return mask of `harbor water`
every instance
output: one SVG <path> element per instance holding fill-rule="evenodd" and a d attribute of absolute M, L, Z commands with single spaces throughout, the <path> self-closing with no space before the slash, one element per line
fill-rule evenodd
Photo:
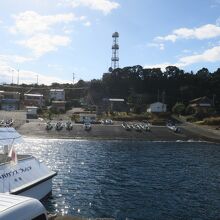
<path fill-rule="evenodd" d="M 216 144 L 200 142 L 164 142 L 124 141 L 107 141 L 65 140 L 25 139 L 26 143 L 17 149 L 20 153 L 30 153 L 42 160 L 53 170 L 59 172 L 53 181 L 53 193 L 44 203 L 47 209 L 53 213 L 57 212 L 61 214 L 86 217 L 98 218 L 114 218 L 118 220 L 177 219 L 220 219 L 220 145 Z"/>

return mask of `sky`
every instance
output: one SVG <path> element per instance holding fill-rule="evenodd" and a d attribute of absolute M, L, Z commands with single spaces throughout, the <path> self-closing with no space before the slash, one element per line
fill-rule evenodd
<path fill-rule="evenodd" d="M 72 83 L 74 74 L 74 83 L 81 79 L 87 81 L 93 79 L 100 79 L 111 65 L 112 47 L 113 40 L 112 35 L 115 31 L 119 32 L 119 66 L 122 68 L 126 66 L 141 65 L 146 68 L 159 67 L 163 70 L 167 65 L 174 65 L 186 71 L 197 71 L 204 67 L 214 72 L 220 65 L 220 0 L 9 0 L 0 2 L 0 83 L 30 83 L 49 84 L 53 82 L 64 83 Z"/>

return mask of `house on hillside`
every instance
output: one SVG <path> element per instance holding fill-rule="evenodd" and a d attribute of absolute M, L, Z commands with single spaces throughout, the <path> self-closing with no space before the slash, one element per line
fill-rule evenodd
<path fill-rule="evenodd" d="M 0 102 L 1 110 L 7 110 L 5 111 L 14 110 L 19 110 L 20 106 L 20 93 L 18 92 L 4 91 L 0 91 Z"/>
<path fill-rule="evenodd" d="M 103 98 L 102 101 L 102 110 L 105 111 L 110 111 L 125 112 L 129 111 L 129 108 L 127 104 L 124 99 L 116 98 Z"/>
<path fill-rule="evenodd" d="M 152 113 L 157 113 L 166 112 L 167 110 L 167 105 L 161 102 L 157 102 L 150 104 L 147 110 L 147 112 Z"/>
<path fill-rule="evenodd" d="M 31 94 L 27 93 L 29 94 L 24 94 L 24 105 L 27 106 L 34 106 L 42 108 L 44 105 L 44 99 L 43 94 Z"/>
<path fill-rule="evenodd" d="M 65 112 L 66 108 L 66 101 L 52 101 L 51 109 L 55 110 L 59 112 Z"/>
<path fill-rule="evenodd" d="M 204 97 L 200 97 L 192 100 L 189 102 L 189 106 L 193 109 L 195 113 L 202 112 L 202 113 L 206 113 L 211 109 L 212 105 L 212 100 L 205 96 Z"/>
<path fill-rule="evenodd" d="M 65 101 L 65 93 L 64 89 L 50 89 L 49 95 L 49 99 L 51 100 L 58 101 Z"/>

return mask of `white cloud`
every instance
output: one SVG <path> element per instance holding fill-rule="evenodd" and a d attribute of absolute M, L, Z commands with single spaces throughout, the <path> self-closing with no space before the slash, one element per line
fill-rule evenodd
<path fill-rule="evenodd" d="M 159 50 L 164 50 L 165 48 L 164 44 L 162 43 L 149 43 L 148 42 L 147 47 L 153 47 L 161 49 Z"/>
<path fill-rule="evenodd" d="M 34 60 L 35 59 L 31 57 L 27 57 L 16 55 L 8 55 L 0 54 L 0 65 L 6 65 L 10 63 L 18 64 Z"/>
<path fill-rule="evenodd" d="M 58 47 L 65 46 L 69 45 L 71 41 L 69 36 L 73 30 L 69 23 L 76 21 L 80 22 L 84 25 L 88 26 L 91 24 L 87 20 L 86 16 L 76 16 L 72 13 L 61 14 L 49 15 L 41 15 L 33 11 L 27 11 L 13 16 L 15 23 L 12 27 L 9 28 L 9 31 L 14 34 L 18 34 L 22 35 L 23 39 L 15 42 L 18 44 L 23 46 L 33 51 L 33 56 L 37 58 L 49 52 L 58 50 Z M 60 23 L 64 26 L 59 26 Z"/>
<path fill-rule="evenodd" d="M 39 35 L 34 35 L 34 36 L 26 40 L 19 41 L 18 43 L 23 46 L 29 49 L 31 49 L 36 57 L 39 57 L 46 53 L 53 51 L 56 51 L 59 46 L 67 46 L 71 41 L 69 37 L 67 36 L 54 35 L 44 34 L 37 34 Z"/>
<path fill-rule="evenodd" d="M 54 82 L 61 83 L 71 83 L 71 81 L 65 80 L 64 80 L 61 78 L 49 76 L 47 76 L 43 74 L 35 73 L 37 72 L 23 70 L 19 72 L 20 80 L 21 83 L 28 83 L 26 84 L 36 83 L 37 81 L 37 76 L 38 78 L 38 83 L 40 84 L 44 84 L 48 85 Z"/>
<path fill-rule="evenodd" d="M 215 62 L 220 61 L 220 46 L 215 46 L 217 47 L 214 47 L 205 51 L 201 54 L 194 55 L 183 57 L 179 59 L 179 62 L 187 66 L 194 63 L 205 62 Z"/>
<path fill-rule="evenodd" d="M 37 82 L 37 75 L 39 84 L 44 84 L 48 85 L 54 82 L 63 83 L 72 83 L 72 81 L 64 80 L 62 78 L 47 76 L 43 74 L 34 72 L 33 71 L 23 70 L 19 70 L 19 82 L 20 84 L 24 83 L 28 84 L 32 84 Z M 7 83 L 11 83 L 12 81 L 12 74 L 14 83 L 17 82 L 17 78 L 18 72 L 13 68 L 7 65 L 0 65 L 0 79 L 1 79 L 0 83 L 4 83 L 3 82 Z"/>
<path fill-rule="evenodd" d="M 83 25 L 88 27 L 91 26 L 91 22 L 90 21 L 86 21 L 88 22 L 83 23 Z"/>
<path fill-rule="evenodd" d="M 160 68 L 163 70 L 164 70 L 166 66 L 173 65 L 181 68 L 182 67 L 188 66 L 195 63 L 206 62 L 219 62 L 220 60 L 220 46 L 216 46 L 212 48 L 207 50 L 200 54 L 188 56 L 180 57 L 177 63 L 168 63 L 168 62 L 157 64 L 149 65 L 145 65 L 145 68 Z"/>
<path fill-rule="evenodd" d="M 176 66 L 180 67 L 179 64 L 175 63 L 177 64 L 173 63 L 172 65 L 172 63 L 164 62 L 165 63 L 153 64 L 149 65 L 145 65 L 144 68 L 161 68 L 162 71 L 165 71 L 165 68 L 168 66 Z"/>
<path fill-rule="evenodd" d="M 64 0 L 61 2 L 64 2 L 71 6 L 71 7 L 76 8 L 74 7 L 84 6 L 89 8 L 93 10 L 97 10 L 101 11 L 105 14 L 106 14 L 110 13 L 113 9 L 117 9 L 120 5 L 117 2 L 108 0 Z"/>
<path fill-rule="evenodd" d="M 63 14 L 49 15 L 44 16 L 37 13 L 33 11 L 26 11 L 24 12 L 13 16 L 13 17 L 15 21 L 15 25 L 9 28 L 9 31 L 14 34 L 21 33 L 19 34 L 28 35 L 32 35 L 38 33 L 47 32 L 54 25 L 61 23 L 69 23 L 69 22 L 81 20 L 83 16 L 81 17 L 77 17 L 72 13 Z"/>
<path fill-rule="evenodd" d="M 188 49 L 184 49 L 182 52 L 186 54 L 186 53 L 190 53 L 192 51 Z"/>
<path fill-rule="evenodd" d="M 170 41 L 175 42 L 177 40 L 177 36 L 173 34 L 169 35 L 163 37 L 159 36 L 154 39 L 154 41 Z"/>
<path fill-rule="evenodd" d="M 173 31 L 172 34 L 166 35 L 168 36 L 159 36 L 154 39 L 156 41 L 170 41 L 174 42 L 178 39 L 196 39 L 200 40 L 213 38 L 218 37 L 220 36 L 220 27 L 217 25 L 211 24 L 207 24 L 200 27 L 191 29 L 187 28 L 180 28 Z"/>

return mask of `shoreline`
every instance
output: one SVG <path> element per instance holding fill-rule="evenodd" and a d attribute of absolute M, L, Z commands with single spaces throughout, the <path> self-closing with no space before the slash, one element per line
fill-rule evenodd
<path fill-rule="evenodd" d="M 81 137 L 55 137 L 49 136 L 51 137 L 41 136 L 30 136 L 32 135 L 25 136 L 24 134 L 23 138 L 30 139 L 40 139 L 57 140 L 64 140 L 68 141 L 69 140 L 86 141 L 106 141 L 137 141 L 154 142 L 171 142 L 169 143 L 176 142 L 196 142 L 202 142 L 213 143 L 218 143 L 216 142 L 210 141 L 203 139 L 205 140 L 195 140 L 191 139 L 185 140 L 149 140 L 137 138 L 136 139 L 122 138 L 107 138 L 103 137 L 99 138 L 95 137 L 94 138 L 90 137 L 89 138 Z"/>
<path fill-rule="evenodd" d="M 191 128 L 191 127 L 187 125 L 180 125 L 181 133 L 176 133 L 170 130 L 165 126 L 152 126 L 150 132 L 144 131 L 139 132 L 134 130 L 127 131 L 119 125 L 99 125 L 101 124 L 92 125 L 92 129 L 89 131 L 85 131 L 82 124 L 73 124 L 73 128 L 71 131 L 67 131 L 64 127 L 61 131 L 56 131 L 54 128 L 49 131 L 45 130 L 45 122 L 30 122 L 22 125 L 18 127 L 17 131 L 27 138 L 39 138 L 50 139 L 83 140 L 106 140 L 113 141 L 111 140 L 124 141 L 138 141 L 161 142 L 203 142 L 220 143 L 220 136 L 207 133 L 207 131 L 201 132 L 200 129 Z"/>

